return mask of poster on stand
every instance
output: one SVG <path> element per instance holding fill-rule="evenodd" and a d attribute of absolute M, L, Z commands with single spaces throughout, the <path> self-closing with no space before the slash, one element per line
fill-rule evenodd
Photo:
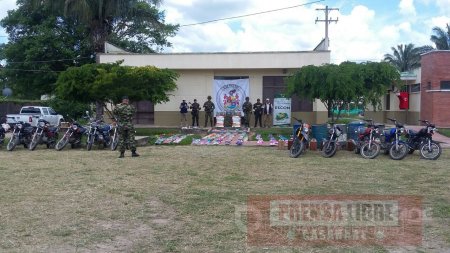
<path fill-rule="evenodd" d="M 213 101 L 215 104 L 215 109 L 214 114 L 217 115 L 218 113 L 229 112 L 242 112 L 242 105 L 245 101 L 245 97 L 249 95 L 249 78 L 244 79 L 224 80 L 214 79 L 214 88 Z"/>
<path fill-rule="evenodd" d="M 290 125 L 291 123 L 291 98 L 280 97 L 278 98 L 274 98 L 273 122 L 273 125 Z"/>

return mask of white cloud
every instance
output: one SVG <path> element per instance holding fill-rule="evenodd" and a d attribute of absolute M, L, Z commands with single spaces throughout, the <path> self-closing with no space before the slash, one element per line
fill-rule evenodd
<path fill-rule="evenodd" d="M 414 0 L 401 0 L 399 4 L 400 13 L 403 15 L 408 16 L 412 15 L 415 16 L 416 14 L 416 10 L 414 4 Z"/>

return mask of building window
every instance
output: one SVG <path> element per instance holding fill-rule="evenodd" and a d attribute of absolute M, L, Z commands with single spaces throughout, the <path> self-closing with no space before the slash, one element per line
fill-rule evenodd
<path fill-rule="evenodd" d="M 386 110 L 390 110 L 390 93 L 387 93 L 386 96 L 386 101 L 385 106 L 386 104 Z"/>
<path fill-rule="evenodd" d="M 418 83 L 416 84 L 412 84 L 410 87 L 410 92 L 420 92 L 420 85 L 422 84 Z"/>
<path fill-rule="evenodd" d="M 440 84 L 440 89 L 443 90 L 450 90 L 450 81 L 441 81 Z"/>

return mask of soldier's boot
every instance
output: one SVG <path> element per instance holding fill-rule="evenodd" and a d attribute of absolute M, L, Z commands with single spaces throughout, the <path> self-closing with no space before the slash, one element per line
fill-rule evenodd
<path fill-rule="evenodd" d="M 124 153 L 126 152 L 120 152 L 120 156 L 117 158 L 124 158 Z"/>
<path fill-rule="evenodd" d="M 136 153 L 135 149 L 133 152 L 132 150 L 132 157 L 139 157 L 139 155 L 140 154 Z"/>

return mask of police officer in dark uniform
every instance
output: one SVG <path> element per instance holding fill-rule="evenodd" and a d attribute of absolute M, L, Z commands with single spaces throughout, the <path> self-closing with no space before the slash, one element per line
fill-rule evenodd
<path fill-rule="evenodd" d="M 255 118 L 255 122 L 254 127 L 256 127 L 258 122 L 259 122 L 260 127 L 262 127 L 262 116 L 263 104 L 261 103 L 259 98 L 258 98 L 256 103 L 253 106 Z"/>
<path fill-rule="evenodd" d="M 200 109 L 201 109 L 199 104 L 196 99 L 194 99 L 194 103 L 192 103 L 190 107 L 192 116 L 192 126 L 193 128 L 196 123 L 197 128 L 199 125 L 199 113 Z"/>

